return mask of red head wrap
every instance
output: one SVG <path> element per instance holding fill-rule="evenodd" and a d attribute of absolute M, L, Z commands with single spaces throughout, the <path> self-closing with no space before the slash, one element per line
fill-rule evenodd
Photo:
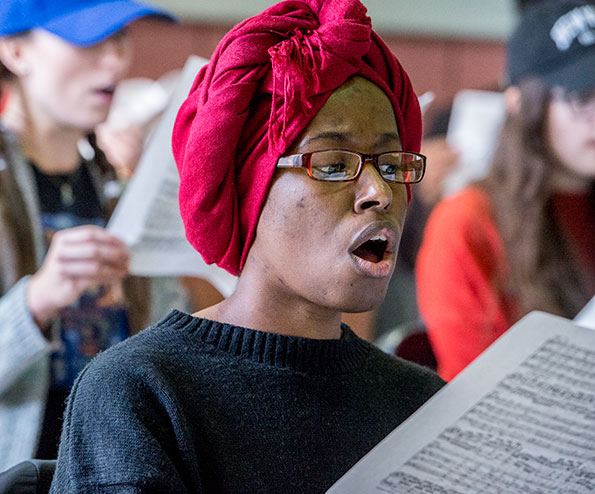
<path fill-rule="evenodd" d="M 221 40 L 209 64 L 200 71 L 186 100 L 178 113 L 173 132 L 173 149 L 181 179 L 179 201 L 187 237 L 208 264 L 215 263 L 235 275 L 240 273 L 254 238 L 258 221 L 278 160 L 325 103 L 333 91 L 354 75 L 361 75 L 382 88 L 393 104 L 403 149 L 418 152 L 421 138 L 421 117 L 418 102 L 407 75 L 394 56 L 371 27 L 371 22 L 359 0 L 287 0 L 237 25 Z"/>

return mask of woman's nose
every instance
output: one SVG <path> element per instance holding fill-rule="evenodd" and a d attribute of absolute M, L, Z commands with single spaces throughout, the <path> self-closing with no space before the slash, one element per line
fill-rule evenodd
<path fill-rule="evenodd" d="M 365 162 L 360 175 L 356 180 L 356 194 L 354 208 L 356 213 L 363 213 L 370 210 L 377 211 L 389 211 L 393 200 L 393 191 L 389 184 L 383 179 L 373 163 Z"/>

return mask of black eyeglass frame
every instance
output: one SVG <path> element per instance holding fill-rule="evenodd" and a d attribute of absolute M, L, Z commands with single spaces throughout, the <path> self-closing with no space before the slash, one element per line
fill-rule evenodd
<path fill-rule="evenodd" d="M 327 150 L 321 150 L 308 153 L 302 153 L 284 156 L 280 157 L 276 166 L 279 168 L 305 168 L 310 178 L 318 181 L 329 182 L 346 182 L 356 180 L 360 175 L 365 163 L 371 162 L 384 180 L 389 183 L 406 184 L 415 184 L 420 182 L 425 175 L 427 158 L 424 154 L 400 150 L 374 154 L 366 154 L 344 149 L 329 149 Z M 359 156 L 359 161 L 358 168 L 353 177 L 341 179 L 323 179 L 313 176 L 311 166 L 311 157 L 314 154 L 323 152 L 342 152 Z M 402 181 L 390 180 L 385 177 L 380 169 L 378 160 L 381 156 L 394 153 L 411 155 L 421 159 L 422 165 L 422 169 L 419 179 L 412 181 Z"/>

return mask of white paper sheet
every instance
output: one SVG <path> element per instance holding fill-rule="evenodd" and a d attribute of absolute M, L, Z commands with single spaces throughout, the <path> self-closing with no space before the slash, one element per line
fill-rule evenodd
<path fill-rule="evenodd" d="M 580 326 L 595 330 L 595 296 L 589 302 L 579 313 L 574 319 L 574 322 Z"/>
<path fill-rule="evenodd" d="M 225 296 L 230 296 L 238 279 L 214 265 L 207 265 L 186 239 L 178 204 L 179 177 L 171 148 L 172 129 L 178 110 L 188 93 L 198 71 L 208 60 L 193 55 L 188 60 L 179 78 L 178 84 L 168 105 L 147 144 L 138 166 L 121 199 L 108 225 L 108 229 L 123 240 L 130 247 L 131 257 L 130 270 L 132 274 L 142 276 L 195 276 L 208 280 Z"/>
<path fill-rule="evenodd" d="M 449 384 L 377 446 L 329 490 L 328 494 L 434 494 L 526 494 L 549 493 L 588 494 L 595 491 L 595 332 L 575 325 L 573 321 L 534 311 L 514 326 Z"/>
<path fill-rule="evenodd" d="M 435 93 L 431 91 L 428 91 L 419 96 L 418 99 L 419 104 L 422 115 L 427 111 L 427 109 L 435 99 Z"/>
<path fill-rule="evenodd" d="M 443 195 L 447 196 L 456 193 L 469 183 L 484 177 L 488 171 L 497 143 L 501 127 L 505 117 L 505 106 L 503 94 L 496 92 L 473 90 L 465 90 L 458 92 L 454 99 L 447 132 L 447 140 L 450 146 L 459 151 L 459 160 L 452 172 L 445 179 Z"/>

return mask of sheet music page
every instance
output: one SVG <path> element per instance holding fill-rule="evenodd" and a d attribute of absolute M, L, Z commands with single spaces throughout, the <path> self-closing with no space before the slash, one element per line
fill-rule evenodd
<path fill-rule="evenodd" d="M 574 319 L 573 321 L 580 326 L 595 330 L 595 297 L 593 297 L 583 309 L 579 313 Z"/>
<path fill-rule="evenodd" d="M 123 240 L 130 248 L 131 256 L 130 272 L 135 275 L 144 276 L 196 276 L 208 280 L 225 296 L 230 296 L 238 279 L 215 265 L 207 265 L 186 239 L 178 203 L 179 176 L 171 148 L 171 141 L 173 126 L 178 110 L 188 93 L 198 71 L 208 60 L 192 55 L 187 61 L 180 75 L 179 83 L 146 146 L 136 170 L 116 208 L 108 225 L 108 229 Z"/>
<path fill-rule="evenodd" d="M 443 194 L 447 196 L 454 194 L 471 182 L 485 177 L 498 141 L 500 130 L 505 118 L 505 105 L 503 95 L 497 92 L 474 90 L 462 90 L 454 98 L 446 137 L 449 145 L 459 151 L 459 159 L 452 172 L 445 178 Z"/>
<path fill-rule="evenodd" d="M 595 492 L 595 332 L 575 325 L 572 321 L 540 312 L 533 312 L 520 321 L 418 411 L 380 443 L 329 490 L 328 494 L 478 494 L 519 494 L 558 493 L 578 494 Z"/>

